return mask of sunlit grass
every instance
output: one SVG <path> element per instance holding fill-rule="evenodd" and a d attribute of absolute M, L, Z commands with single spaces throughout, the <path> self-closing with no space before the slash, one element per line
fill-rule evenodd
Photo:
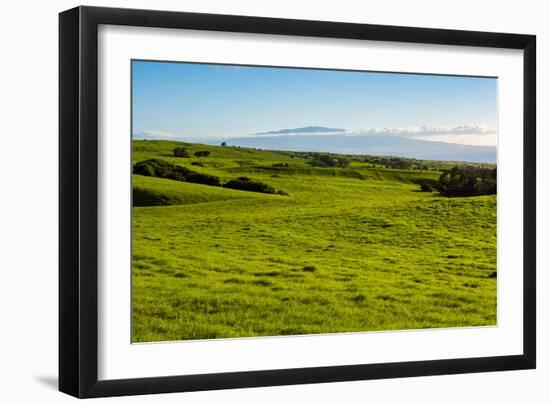
<path fill-rule="evenodd" d="M 224 147 L 189 145 L 189 151 L 210 150 L 210 157 L 185 159 L 170 157 L 175 142 L 134 141 L 134 162 L 157 157 L 227 180 L 245 175 L 287 192 L 288 196 L 262 194 L 134 175 L 134 186 L 164 195 L 172 206 L 133 207 L 133 342 L 341 332 L 491 325 L 496 324 L 496 279 L 490 275 L 496 271 L 496 197 L 443 198 L 435 194 L 418 192 L 418 180 L 438 178 L 436 172 L 375 169 L 355 163 L 348 169 L 313 168 L 302 158 L 291 154 Z M 279 170 L 271 164 L 288 163 L 289 167 Z M 203 166 L 190 166 L 199 160 Z"/>

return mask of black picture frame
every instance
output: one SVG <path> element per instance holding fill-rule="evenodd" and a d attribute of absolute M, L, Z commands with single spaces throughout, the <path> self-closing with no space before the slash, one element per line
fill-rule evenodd
<path fill-rule="evenodd" d="M 536 36 L 526 35 L 314 21 L 176 12 L 88 7 L 78 7 L 59 14 L 59 279 L 59 391 L 81 398 L 284 385 L 495 371 L 535 368 L 536 364 L 536 199 Z M 98 28 L 100 24 L 218 31 L 416 43 L 518 49 L 523 50 L 524 65 L 523 114 L 524 163 L 523 306 L 523 355 L 489 357 L 288 369 L 99 381 L 98 376 L 98 141 Z"/>

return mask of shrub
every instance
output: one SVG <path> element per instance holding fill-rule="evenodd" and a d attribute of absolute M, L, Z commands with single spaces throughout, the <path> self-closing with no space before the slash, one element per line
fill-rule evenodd
<path fill-rule="evenodd" d="M 186 148 L 182 147 L 176 147 L 173 151 L 173 155 L 176 157 L 185 158 L 189 158 L 190 156 Z"/>
<path fill-rule="evenodd" d="M 142 175 L 149 176 L 172 179 L 181 181 L 185 181 L 185 177 L 193 172 L 186 168 L 175 165 L 162 160 L 154 159 L 150 159 L 135 164 L 133 168 L 133 173 Z"/>
<path fill-rule="evenodd" d="M 136 174 L 155 176 L 159 175 L 162 172 L 163 168 L 168 167 L 170 164 L 161 160 L 151 159 L 136 163 L 133 168 L 133 172 Z"/>
<path fill-rule="evenodd" d="M 193 172 L 186 177 L 186 182 L 196 183 L 214 186 L 220 186 L 221 184 L 219 177 L 207 174 Z"/>
<path fill-rule="evenodd" d="M 265 193 L 270 194 L 275 194 L 277 191 L 271 186 L 267 184 L 258 181 L 254 181 L 247 177 L 240 177 L 236 179 L 230 180 L 224 185 L 227 188 L 248 191 Z"/>
<path fill-rule="evenodd" d="M 386 168 L 397 169 L 414 169 L 413 160 L 399 157 L 387 157 L 367 156 L 364 160 L 364 162 L 371 163 L 375 167 L 381 166 Z"/>
<path fill-rule="evenodd" d="M 200 158 L 201 157 L 207 157 L 211 154 L 210 153 L 209 151 L 198 151 L 194 153 L 195 156 Z"/>
<path fill-rule="evenodd" d="M 443 171 L 437 183 L 436 188 L 442 195 L 449 196 L 466 196 L 487 195 L 496 194 L 497 190 L 497 173 L 496 169 L 468 167 L 461 168 L 457 167 L 453 167 L 452 169 Z"/>
<path fill-rule="evenodd" d="M 136 174 L 147 176 L 155 176 L 155 166 L 152 164 L 147 163 L 149 162 L 139 162 L 134 165 L 133 169 L 133 173 Z"/>
<path fill-rule="evenodd" d="M 425 184 L 421 184 L 421 191 L 424 192 L 433 192 L 433 189 L 431 185 L 429 184 L 423 183 Z"/>
<path fill-rule="evenodd" d="M 191 162 L 191 165 L 196 166 L 204 167 L 204 165 L 200 162 Z"/>
<path fill-rule="evenodd" d="M 152 159 L 136 163 L 133 169 L 134 174 L 170 179 L 180 181 L 184 181 L 208 185 L 218 186 L 222 185 L 219 177 L 200 173 L 167 162 L 162 160 Z"/>
<path fill-rule="evenodd" d="M 329 155 L 314 154 L 312 157 L 313 161 L 312 160 L 311 165 L 315 166 L 324 167 L 335 167 L 337 164 L 337 160 L 332 157 Z"/>
<path fill-rule="evenodd" d="M 341 168 L 347 168 L 349 166 L 350 162 L 350 160 L 346 159 L 339 158 L 337 161 L 337 166 Z"/>
<path fill-rule="evenodd" d="M 336 158 L 327 154 L 315 154 L 311 157 L 314 159 L 310 162 L 310 165 L 320 167 L 336 167 L 345 168 L 349 166 L 350 162 L 348 159 L 340 158 Z"/>

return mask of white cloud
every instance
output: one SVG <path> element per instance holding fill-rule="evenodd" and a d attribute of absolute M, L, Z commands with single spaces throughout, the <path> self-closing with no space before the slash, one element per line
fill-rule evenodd
<path fill-rule="evenodd" d="M 388 135 L 411 136 L 425 136 L 448 135 L 475 135 L 496 134 L 496 128 L 488 125 L 465 125 L 461 126 L 452 127 L 438 126 L 425 126 L 417 127 L 399 128 L 395 127 L 391 128 L 375 128 L 366 130 L 362 129 L 350 132 L 357 135 Z"/>
<path fill-rule="evenodd" d="M 163 131 L 147 130 L 141 130 L 143 131 L 133 132 L 133 139 L 163 140 L 174 140 L 178 139 L 178 136 L 170 132 Z"/>
<path fill-rule="evenodd" d="M 449 127 L 439 126 L 427 126 L 403 128 L 376 128 L 365 130 L 356 130 L 347 133 L 358 136 L 383 135 L 394 135 L 414 138 L 420 140 L 424 140 L 480 146 L 496 146 L 497 136 L 497 132 L 496 127 L 488 125 L 464 125 L 462 126 Z"/>
<path fill-rule="evenodd" d="M 481 134 L 445 134 L 425 136 L 410 136 L 413 138 L 420 140 L 426 140 L 440 142 L 460 144 L 466 145 L 479 146 L 496 146 L 496 134 Z"/>

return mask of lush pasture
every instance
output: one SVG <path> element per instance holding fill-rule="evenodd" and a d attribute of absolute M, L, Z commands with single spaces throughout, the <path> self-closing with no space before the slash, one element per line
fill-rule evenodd
<path fill-rule="evenodd" d="M 133 162 L 158 158 L 227 180 L 242 176 L 266 183 L 290 195 L 270 195 L 134 175 L 134 189 L 161 196 L 168 206 L 133 207 L 133 342 L 257 336 L 329 333 L 338 332 L 494 325 L 496 320 L 496 196 L 447 198 L 419 191 L 418 183 L 437 179 L 439 173 L 430 171 L 409 171 L 373 168 L 356 161 L 347 168 L 313 168 L 304 157 L 290 153 L 187 144 L 188 151 L 208 150 L 212 154 L 205 158 L 173 158 L 172 149 L 182 143 L 160 141 L 134 141 Z M 285 167 L 272 167 L 285 162 Z"/>

